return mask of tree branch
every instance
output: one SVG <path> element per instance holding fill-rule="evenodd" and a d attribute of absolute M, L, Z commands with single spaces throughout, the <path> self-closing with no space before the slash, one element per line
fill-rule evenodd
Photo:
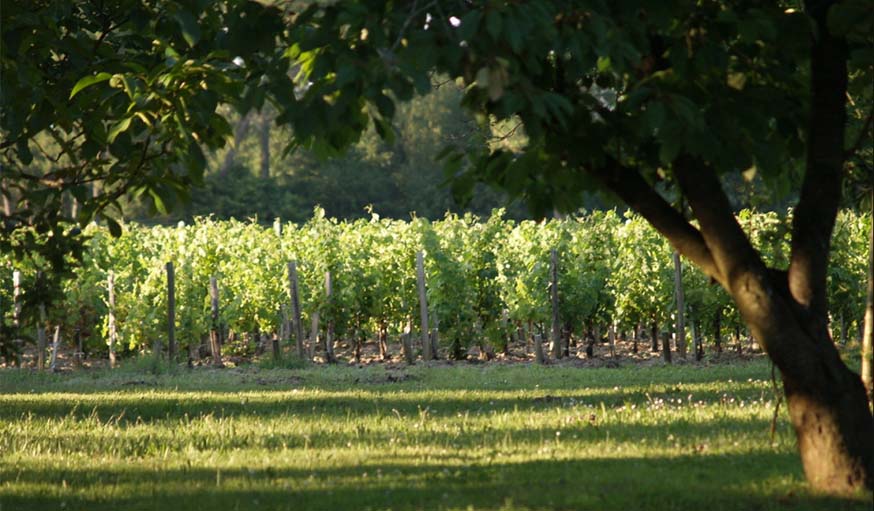
<path fill-rule="evenodd" d="M 714 171 L 703 163 L 681 154 L 674 162 L 674 174 L 679 185 L 701 227 L 700 232 L 711 254 L 719 273 L 725 277 L 723 284 L 729 292 L 738 274 L 747 270 L 754 265 L 759 266 L 764 273 L 764 264 L 735 218 L 729 201 Z"/>
<path fill-rule="evenodd" d="M 809 312 L 811 323 L 806 326 L 814 333 L 827 336 L 827 306 L 826 281 L 831 236 L 841 199 L 843 174 L 846 113 L 847 67 L 848 50 L 844 40 L 831 35 L 826 22 L 827 7 L 812 14 L 818 27 L 811 45 L 811 103 L 805 173 L 798 204 L 794 213 L 792 232 L 792 251 L 788 275 L 790 291 L 797 302 Z"/>
<path fill-rule="evenodd" d="M 665 236 L 676 250 L 695 264 L 706 274 L 724 286 L 724 274 L 719 271 L 701 233 L 684 218 L 682 214 L 668 204 L 644 179 L 637 170 L 623 166 L 620 162 L 611 159 L 606 166 L 599 168 L 588 168 L 587 172 L 602 182 L 604 186 L 621 198 L 628 206 L 641 215 L 658 231 Z"/>

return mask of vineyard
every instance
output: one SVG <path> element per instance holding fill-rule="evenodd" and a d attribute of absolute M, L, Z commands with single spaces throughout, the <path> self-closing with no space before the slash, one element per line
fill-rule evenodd
<path fill-rule="evenodd" d="M 22 267 L 0 258 L 4 276 L 0 290 L 4 327 L 23 346 L 38 346 L 37 365 L 45 366 L 51 346 L 94 361 L 150 350 L 221 365 L 223 356 L 247 357 L 270 350 L 279 358 L 283 352 L 335 362 L 334 346 L 342 344 L 356 360 L 366 351 L 381 357 L 463 358 L 475 354 L 486 359 L 517 346 L 538 360 L 593 352 L 593 346 L 633 345 L 633 349 L 686 353 L 686 325 L 695 355 L 740 347 L 747 334 L 728 296 L 695 268 L 675 258 L 669 245 L 639 216 L 597 211 L 560 220 L 513 222 L 497 211 L 489 218 L 449 215 L 441 221 L 383 219 L 373 213 L 371 220 L 336 221 L 318 209 L 306 224 L 278 223 L 269 228 L 254 222 L 197 220 L 191 225 L 168 227 L 125 226 L 123 235 L 114 238 L 106 228 L 91 225 L 83 234 L 89 238 L 81 264 L 63 284 L 61 296 L 46 296 L 39 260 Z M 829 293 L 834 338 L 844 341 L 862 328 L 868 216 L 845 211 L 840 214 L 834 233 Z M 790 214 L 744 212 L 737 219 L 773 268 L 788 266 Z M 678 303 L 685 312 L 678 323 Z"/>

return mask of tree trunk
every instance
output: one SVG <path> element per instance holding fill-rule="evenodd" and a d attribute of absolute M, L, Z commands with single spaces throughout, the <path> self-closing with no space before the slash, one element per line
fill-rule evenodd
<path fill-rule="evenodd" d="M 863 487 L 874 488 L 874 423 L 862 379 L 843 363 L 828 330 L 827 277 L 830 241 L 841 199 L 844 157 L 845 106 L 847 86 L 847 46 L 845 41 L 831 34 L 825 20 L 832 1 L 809 6 L 808 13 L 817 24 L 811 47 L 811 101 L 805 173 L 800 195 L 793 217 L 791 261 L 787 272 L 767 268 L 732 214 L 729 202 L 714 171 L 692 160 L 681 159 L 673 166 L 678 182 L 696 217 L 712 261 L 711 274 L 728 291 L 753 336 L 758 340 L 782 374 L 790 419 L 797 436 L 800 455 L 807 479 L 813 489 L 834 493 L 854 492 Z"/>
<path fill-rule="evenodd" d="M 672 246 L 730 293 L 746 325 L 781 372 L 791 422 L 796 433 L 800 455 L 808 482 L 814 490 L 832 493 L 845 493 L 874 488 L 874 423 L 862 379 L 844 365 L 828 331 L 827 278 L 830 241 L 841 200 L 844 170 L 848 49 L 845 39 L 830 32 L 826 18 L 835 1 L 805 2 L 805 13 L 811 20 L 809 119 L 805 175 L 793 217 L 791 261 L 787 272 L 768 268 L 738 223 L 715 169 L 706 162 L 681 154 L 672 163 L 673 175 L 698 224 L 693 225 L 654 190 L 639 172 L 609 159 L 604 167 L 587 169 L 671 241 Z"/>
<path fill-rule="evenodd" d="M 804 331 L 801 322 L 790 316 L 791 312 L 783 303 L 751 304 L 753 298 L 738 294 L 738 301 L 755 337 L 760 341 L 782 373 L 790 419 L 796 433 L 803 466 L 809 482 L 817 489 L 839 492 L 853 491 L 864 485 L 871 487 L 874 470 L 874 426 L 861 379 L 844 365 L 831 338 L 827 334 L 817 338 Z"/>

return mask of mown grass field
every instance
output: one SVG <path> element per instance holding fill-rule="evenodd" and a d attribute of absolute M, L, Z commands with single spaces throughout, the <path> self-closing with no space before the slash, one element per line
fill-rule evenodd
<path fill-rule="evenodd" d="M 0 509 L 7 510 L 74 509 L 138 509 L 439 510 L 755 510 L 786 509 L 871 510 L 870 494 L 844 499 L 817 496 L 806 489 L 785 410 L 781 410 L 773 442 L 769 431 L 775 400 L 768 363 L 759 360 L 740 364 L 707 366 L 588 368 L 456 364 L 427 367 L 350 366 L 265 369 L 254 366 L 220 370 L 178 370 L 156 376 L 135 368 L 44 375 L 7 370 L 0 372 Z"/>

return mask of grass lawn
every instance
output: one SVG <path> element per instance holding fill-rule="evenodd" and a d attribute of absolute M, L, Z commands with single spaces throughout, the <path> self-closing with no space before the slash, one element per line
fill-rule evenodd
<path fill-rule="evenodd" d="M 462 364 L 427 367 L 347 366 L 267 369 L 251 366 L 220 370 L 198 369 L 153 375 L 137 367 L 50 375 L 10 370 L 0 371 L 0 511 L 55 509 L 183 510 L 187 509 L 452 510 L 745 510 L 786 509 L 871 510 L 870 494 L 834 500 L 807 491 L 790 426 L 782 408 L 772 443 L 769 427 L 775 404 L 768 363 L 761 360 L 729 365 L 627 366 L 616 368 L 541 367 L 528 365 Z"/>

